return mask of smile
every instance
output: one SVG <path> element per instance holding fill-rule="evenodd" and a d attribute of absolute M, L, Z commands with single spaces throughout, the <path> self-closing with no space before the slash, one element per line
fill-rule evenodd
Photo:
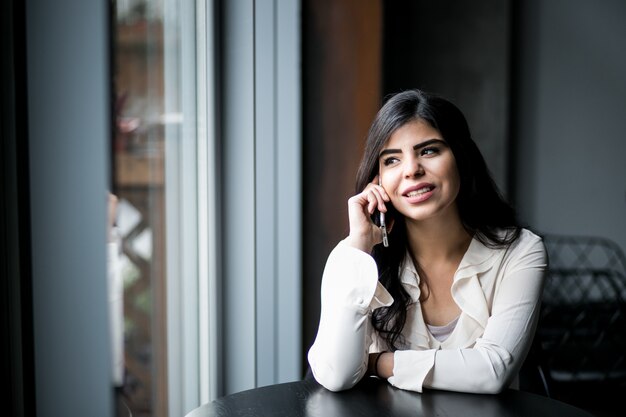
<path fill-rule="evenodd" d="M 412 190 L 405 194 L 408 197 L 417 197 L 422 195 L 432 190 L 435 187 L 430 186 L 426 186 L 416 190 Z"/>
<path fill-rule="evenodd" d="M 429 199 L 433 196 L 434 191 L 436 187 L 432 184 L 428 183 L 422 183 L 405 189 L 402 194 L 407 200 L 408 204 L 417 204 L 425 201 Z"/>

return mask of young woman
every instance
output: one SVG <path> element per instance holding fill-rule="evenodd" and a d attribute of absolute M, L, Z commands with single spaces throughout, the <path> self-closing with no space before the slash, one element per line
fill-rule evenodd
<path fill-rule="evenodd" d="M 313 375 L 320 384 L 333 391 L 351 388 L 366 374 L 385 378 L 395 387 L 420 392 L 425 388 L 481 393 L 497 393 L 513 383 L 529 349 L 537 322 L 547 256 L 541 238 L 518 225 L 513 209 L 503 200 L 470 133 L 464 116 L 451 102 L 416 89 L 394 95 L 379 111 L 369 131 L 364 156 L 357 175 L 357 194 L 348 200 L 350 233 L 329 255 L 322 281 L 322 305 L 318 335 L 307 356 Z M 383 243 L 383 229 L 380 225 L 381 213 L 386 217 L 387 247 Z"/>

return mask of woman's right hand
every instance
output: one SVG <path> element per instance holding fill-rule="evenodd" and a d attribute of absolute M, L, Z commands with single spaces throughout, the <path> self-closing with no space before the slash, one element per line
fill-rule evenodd
<path fill-rule="evenodd" d="M 379 227 L 374 224 L 370 217 L 376 209 L 381 212 L 386 213 L 387 209 L 385 205 L 390 199 L 383 187 L 378 184 L 379 177 L 377 175 L 372 182 L 368 184 L 362 192 L 352 197 L 348 201 L 348 208 L 350 232 L 346 241 L 349 245 L 366 252 L 370 253 L 375 245 L 382 242 L 382 232 Z"/>

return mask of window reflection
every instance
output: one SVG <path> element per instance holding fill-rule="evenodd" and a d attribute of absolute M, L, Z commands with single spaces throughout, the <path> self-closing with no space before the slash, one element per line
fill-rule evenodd
<path fill-rule="evenodd" d="M 164 80 L 163 1 L 137 0 L 118 0 L 113 2 L 113 65 L 116 129 L 113 146 L 114 151 L 113 168 L 113 191 L 118 198 L 117 227 L 121 241 L 120 269 L 123 280 L 123 297 L 124 375 L 117 389 L 118 402 L 122 400 L 134 416 L 167 416 L 167 364 L 165 316 L 165 251 L 164 122 Z"/>

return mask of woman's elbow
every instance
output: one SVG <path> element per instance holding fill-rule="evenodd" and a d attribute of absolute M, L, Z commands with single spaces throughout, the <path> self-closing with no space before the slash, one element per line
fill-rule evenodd
<path fill-rule="evenodd" d="M 346 390 L 355 386 L 363 376 L 363 373 L 358 369 L 353 372 L 350 372 L 346 370 L 338 369 L 322 364 L 310 362 L 312 373 L 316 381 L 321 385 L 327 389 L 334 392 Z"/>
<path fill-rule="evenodd" d="M 483 387 L 483 391 L 480 393 L 487 394 L 499 394 L 505 390 L 506 386 L 502 381 L 497 380 L 487 384 Z"/>
<path fill-rule="evenodd" d="M 471 393 L 482 394 L 498 394 L 504 391 L 508 386 L 506 380 L 502 376 L 490 375 L 476 381 L 476 382 L 470 391 Z"/>
<path fill-rule="evenodd" d="M 340 378 L 336 375 L 331 374 L 327 374 L 323 376 L 317 376 L 314 372 L 314 376 L 317 382 L 325 388 L 330 391 L 335 392 L 346 390 L 352 388 L 359 380 L 355 381 L 343 378 Z"/>

